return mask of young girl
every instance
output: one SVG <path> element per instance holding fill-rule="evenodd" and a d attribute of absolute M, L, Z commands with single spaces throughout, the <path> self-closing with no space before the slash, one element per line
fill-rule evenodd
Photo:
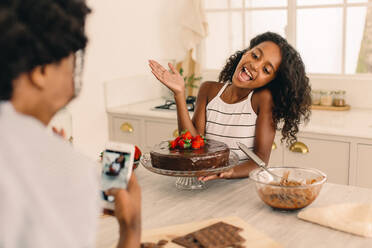
<path fill-rule="evenodd" d="M 193 136 L 199 134 L 203 135 L 207 138 L 225 142 L 231 149 L 239 155 L 239 164 L 229 171 L 221 174 L 200 178 L 205 181 L 218 178 L 241 178 L 249 176 L 249 172 L 257 167 L 253 161 L 248 159 L 239 149 L 236 144 L 237 141 L 242 142 L 254 151 L 264 162 L 268 163 L 276 130 L 281 130 L 282 136 L 282 141 L 286 140 L 288 144 L 295 142 L 300 121 L 309 119 L 311 102 L 309 80 L 305 73 L 304 64 L 299 54 L 286 40 L 276 33 L 267 32 L 257 36 L 251 40 L 249 48 L 239 51 L 229 57 L 219 76 L 219 82 L 204 82 L 200 87 L 192 120 L 190 119 L 185 100 L 185 84 L 182 77 L 170 63 L 170 72 L 155 61 L 150 60 L 149 64 L 155 77 L 170 89 L 174 94 L 177 107 L 178 130 L 188 129 Z"/>

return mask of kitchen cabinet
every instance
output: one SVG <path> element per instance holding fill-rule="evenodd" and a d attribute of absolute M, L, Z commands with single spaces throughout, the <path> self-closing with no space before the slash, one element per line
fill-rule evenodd
<path fill-rule="evenodd" d="M 285 145 L 280 142 L 281 137 L 277 134 L 274 139 L 274 142 L 272 146 L 272 150 L 270 155 L 269 166 L 273 167 L 278 166 L 282 166 L 283 164 L 283 154 L 285 147 Z"/>
<path fill-rule="evenodd" d="M 284 165 L 289 166 L 296 166 L 301 167 L 316 168 L 322 171 L 328 175 L 328 181 L 332 183 L 344 184 L 348 184 L 350 148 L 350 144 L 347 142 L 343 142 L 324 139 L 306 138 L 299 136 L 298 141 L 287 149 L 284 149 Z M 295 147 L 299 144 L 304 146 L 302 147 Z"/>
<path fill-rule="evenodd" d="M 370 157 L 372 153 L 372 125 L 358 126 L 367 123 L 372 123 L 372 119 L 363 120 L 372 116 L 372 111 L 355 110 L 342 113 L 335 113 L 328 111 L 313 112 L 311 123 L 301 128 L 298 137 L 298 143 L 294 146 L 287 146 L 280 142 L 281 135 L 279 131 L 275 137 L 270 159 L 269 166 L 292 166 L 316 168 L 328 174 L 328 181 L 332 183 L 355 185 L 372 188 L 372 181 L 370 177 L 372 173 L 372 163 Z M 150 110 L 155 106 L 160 104 L 164 101 L 160 99 L 126 106 L 117 107 L 108 109 L 109 131 L 109 136 L 111 140 L 139 145 L 143 152 L 149 152 L 154 145 L 166 140 L 172 139 L 178 135 L 176 115 L 176 111 L 158 111 Z"/>
<path fill-rule="evenodd" d="M 143 121 L 139 118 L 132 118 L 125 116 L 126 117 L 114 116 L 109 116 L 109 137 L 112 141 L 123 142 L 134 144 L 140 144 L 141 142 L 142 131 L 143 129 L 141 126 L 141 121 Z"/>
<path fill-rule="evenodd" d="M 278 133 L 275 138 L 274 143 L 275 149 L 273 149 L 270 158 L 269 166 L 290 166 L 310 168 L 316 168 L 322 171 L 328 175 L 328 181 L 333 183 L 344 184 L 349 184 L 349 171 L 350 149 L 350 142 L 335 141 L 328 138 L 327 139 L 315 138 L 309 138 L 309 134 L 306 138 L 298 134 L 298 142 L 290 146 L 280 143 L 280 134 Z"/>
<path fill-rule="evenodd" d="M 150 150 L 151 148 L 157 144 L 162 141 L 169 140 L 173 139 L 178 136 L 178 130 L 177 123 L 172 121 L 157 120 L 149 119 L 145 119 L 144 122 L 145 144 L 146 150 Z"/>
<path fill-rule="evenodd" d="M 301 167 L 316 168 L 324 172 L 328 175 L 328 181 L 334 183 L 345 184 L 349 184 L 349 171 L 350 149 L 350 143 L 346 142 L 315 138 L 304 137 L 300 134 L 298 137 L 298 142 L 291 146 L 286 146 L 286 144 L 280 142 L 280 132 L 275 137 L 270 158 L 269 166 L 296 166 Z M 113 141 L 126 142 L 138 145 L 146 152 L 150 151 L 152 147 L 162 141 L 172 139 L 178 135 L 177 124 L 176 120 L 163 119 L 159 118 L 126 116 L 125 118 L 113 116 L 111 119 L 112 132 L 110 136 Z M 370 183 L 369 187 L 372 187 L 372 183 L 367 182 L 362 176 L 357 175 L 362 180 L 360 186 L 366 186 Z M 364 159 L 364 153 L 369 153 L 362 150 L 360 157 Z M 308 149 L 306 151 L 300 149 Z M 358 173 L 363 173 L 359 170 Z M 372 167 L 368 169 L 372 170 Z"/>
<path fill-rule="evenodd" d="M 358 144 L 357 147 L 357 186 L 366 187 L 372 188 L 372 145 Z"/>
<path fill-rule="evenodd" d="M 173 120 L 140 116 L 136 116 L 124 115 L 126 116 L 109 115 L 108 122 L 109 120 L 109 139 L 113 141 L 119 142 L 130 143 L 139 146 L 143 152 L 149 152 L 155 145 L 160 143 L 161 141 L 173 139 L 178 136 L 178 129 L 176 120 Z"/>

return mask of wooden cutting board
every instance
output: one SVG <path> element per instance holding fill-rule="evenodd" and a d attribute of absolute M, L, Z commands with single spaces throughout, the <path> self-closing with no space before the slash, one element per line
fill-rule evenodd
<path fill-rule="evenodd" d="M 241 219 L 237 217 L 226 217 L 224 218 L 216 218 L 198 222 L 194 222 L 190 223 L 150 230 L 144 230 L 142 233 L 142 242 L 150 242 L 157 243 L 158 241 L 163 239 L 169 241 L 163 248 L 176 248 L 182 247 L 170 241 L 174 238 L 178 237 L 205 227 L 218 222 L 221 221 L 240 227 L 244 229 L 243 231 L 239 233 L 246 241 L 244 244 L 246 247 L 253 248 L 279 248 L 284 247 L 256 229 L 249 225 Z"/>
<path fill-rule="evenodd" d="M 315 105 L 311 105 L 311 109 L 316 110 L 322 110 L 339 111 L 346 111 L 351 109 L 351 106 L 350 105 L 346 105 L 341 107 L 333 106 L 329 106 Z"/>

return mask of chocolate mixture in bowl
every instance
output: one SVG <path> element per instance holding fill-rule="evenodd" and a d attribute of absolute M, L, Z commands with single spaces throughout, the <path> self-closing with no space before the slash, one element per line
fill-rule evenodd
<path fill-rule="evenodd" d="M 288 171 L 283 173 L 282 180 L 279 182 L 270 182 L 269 185 L 264 186 L 258 189 L 258 193 L 261 199 L 267 204 L 272 207 L 277 209 L 290 210 L 294 210 L 302 208 L 308 205 L 313 202 L 318 195 L 322 185 L 316 185 L 312 186 L 314 183 L 322 181 L 324 179 L 323 175 L 313 179 L 308 179 L 300 181 L 292 180 L 288 180 L 290 172 Z M 308 187 L 302 187 L 304 186 L 310 186 Z"/>

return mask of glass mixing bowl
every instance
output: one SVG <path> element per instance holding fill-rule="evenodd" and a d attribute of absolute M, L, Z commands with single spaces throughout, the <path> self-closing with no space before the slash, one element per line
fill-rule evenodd
<path fill-rule="evenodd" d="M 323 185 L 327 181 L 327 176 L 319 170 L 312 168 L 288 167 L 272 167 L 267 169 L 271 172 L 282 177 L 287 178 L 287 180 L 280 180 L 272 176 L 267 172 L 260 168 L 254 170 L 249 174 L 250 179 L 254 181 L 256 185 L 257 192 L 262 201 L 274 209 L 287 210 L 295 210 L 303 208 L 312 203 L 317 197 Z"/>

